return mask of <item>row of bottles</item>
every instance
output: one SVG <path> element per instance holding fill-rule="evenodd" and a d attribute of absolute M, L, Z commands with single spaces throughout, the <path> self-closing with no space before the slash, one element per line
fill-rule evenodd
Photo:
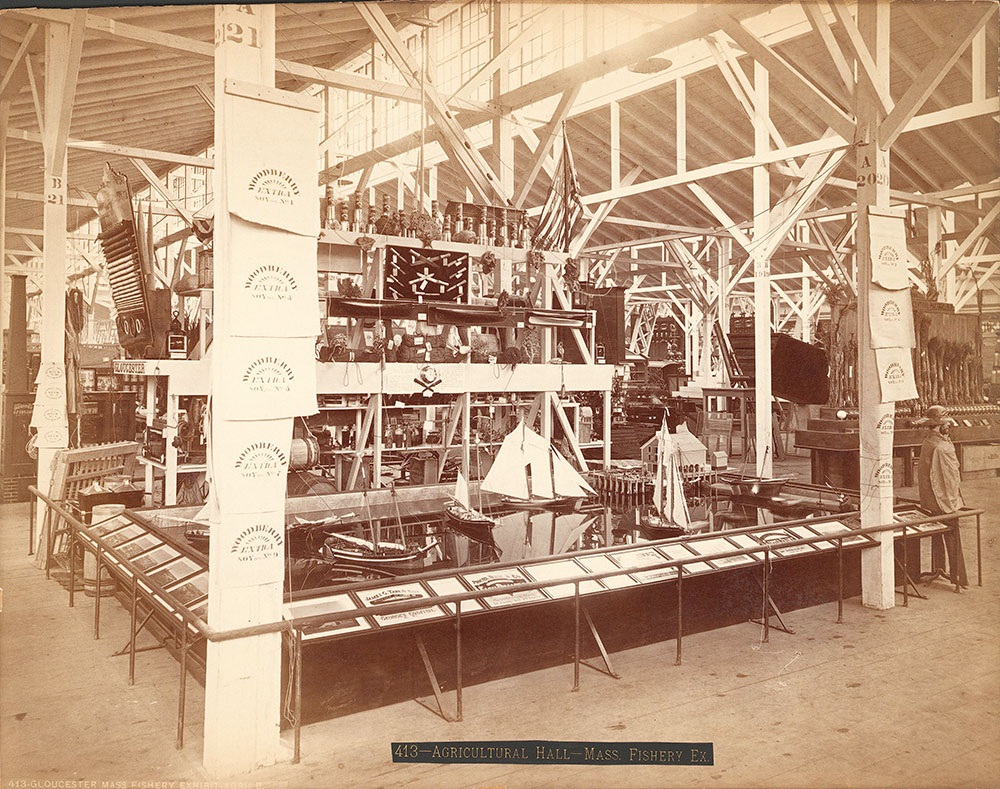
<path fill-rule="evenodd" d="M 509 218 L 507 208 L 502 208 L 498 219 L 490 218 L 487 207 L 478 207 L 478 217 L 465 217 L 462 204 L 458 205 L 455 216 L 442 214 L 437 200 L 432 200 L 431 217 L 440 229 L 442 240 L 487 245 L 525 247 L 529 239 L 526 212 L 512 213 Z M 327 186 L 325 228 L 369 234 L 391 235 L 403 237 L 418 237 L 416 224 L 421 212 L 391 211 L 388 195 L 383 195 L 381 212 L 368 202 L 361 204 L 361 193 L 355 192 L 352 199 L 335 200 L 333 187 Z"/>

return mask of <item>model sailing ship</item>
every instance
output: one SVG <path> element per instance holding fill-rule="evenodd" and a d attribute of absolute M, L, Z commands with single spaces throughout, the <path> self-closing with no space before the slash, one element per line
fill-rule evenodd
<path fill-rule="evenodd" d="M 520 507 L 554 507 L 570 505 L 597 493 L 592 487 L 546 439 L 526 426 L 523 421 L 505 437 L 489 471 L 481 484 L 481 489 L 500 494 L 505 502 Z"/>
<path fill-rule="evenodd" d="M 459 471 L 457 476 L 455 492 L 445 507 L 446 521 L 447 525 L 474 538 L 488 537 L 492 529 L 496 524 L 495 520 L 484 514 L 480 509 L 476 509 L 471 506 L 468 483 L 463 473 Z"/>
<path fill-rule="evenodd" d="M 683 488 L 683 481 L 674 444 L 665 421 L 657 434 L 657 460 L 653 494 L 654 512 L 645 515 L 640 518 L 640 527 L 651 535 L 658 538 L 682 535 L 692 532 L 691 520 Z"/>

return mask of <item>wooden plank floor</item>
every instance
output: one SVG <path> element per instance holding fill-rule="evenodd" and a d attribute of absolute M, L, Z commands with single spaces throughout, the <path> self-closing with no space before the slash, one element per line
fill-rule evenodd
<path fill-rule="evenodd" d="M 303 763 L 278 764 L 242 779 L 261 787 L 338 786 L 478 787 L 705 786 L 987 787 L 1000 785 L 1000 616 L 1000 479 L 965 483 L 969 505 L 994 507 L 983 520 L 984 587 L 975 587 L 975 521 L 962 524 L 972 588 L 959 595 L 939 582 L 927 589 L 930 599 L 883 612 L 864 609 L 856 598 L 845 606 L 845 624 L 835 625 L 835 603 L 787 614 L 794 637 L 772 630 L 770 641 L 762 644 L 760 627 L 748 623 L 684 638 L 684 665 L 675 667 L 673 640 L 613 655 L 620 681 L 583 668 L 580 693 L 571 693 L 572 666 L 562 666 L 466 689 L 464 722 L 446 723 L 413 702 L 310 725 L 303 730 Z M 26 504 L 0 508 L 0 577 L 4 592 L 0 629 L 0 764 L 4 781 L 66 781 L 191 782 L 209 781 L 201 765 L 202 689 L 190 680 L 186 750 L 174 750 L 178 664 L 162 650 L 138 654 L 136 686 L 127 686 L 127 657 L 109 656 L 126 642 L 128 614 L 113 602 L 104 607 L 102 640 L 92 639 L 93 598 L 79 596 L 76 608 L 68 609 L 65 589 L 32 567 L 26 553 Z M 710 767 L 469 766 L 393 765 L 391 741 L 514 739 L 714 741 L 716 764 Z"/>

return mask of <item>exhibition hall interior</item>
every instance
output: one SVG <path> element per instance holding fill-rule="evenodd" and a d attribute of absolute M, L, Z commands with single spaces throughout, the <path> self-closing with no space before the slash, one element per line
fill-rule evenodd
<path fill-rule="evenodd" d="M 0 628 L 0 776 L 12 786 L 141 787 L 984 787 L 1000 782 L 1000 73 L 1000 11 L 993 0 L 809 0 L 786 2 L 442 0 L 216 5 L 72 5 L 6 4 L 0 15 Z"/>

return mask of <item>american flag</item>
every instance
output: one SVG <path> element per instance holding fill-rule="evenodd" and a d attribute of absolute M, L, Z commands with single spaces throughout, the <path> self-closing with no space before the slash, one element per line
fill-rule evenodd
<path fill-rule="evenodd" d="M 583 215 L 583 206 L 578 182 L 572 156 L 564 128 L 563 139 L 564 143 L 559 172 L 555 174 L 532 237 L 532 245 L 535 249 L 568 251 L 575 227 Z"/>

